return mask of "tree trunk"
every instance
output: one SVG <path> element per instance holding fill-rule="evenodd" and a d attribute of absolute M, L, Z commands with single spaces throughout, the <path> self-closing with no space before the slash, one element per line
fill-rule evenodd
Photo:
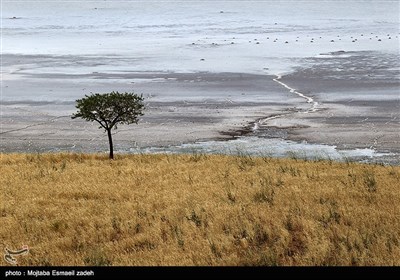
<path fill-rule="evenodd" d="M 107 131 L 108 135 L 109 145 L 110 152 L 109 153 L 109 159 L 114 159 L 113 146 L 111 131 L 111 129 L 108 129 Z"/>

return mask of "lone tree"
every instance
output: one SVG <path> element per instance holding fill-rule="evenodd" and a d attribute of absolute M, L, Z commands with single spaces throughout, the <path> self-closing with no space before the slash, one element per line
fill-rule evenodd
<path fill-rule="evenodd" d="M 115 92 L 102 94 L 96 93 L 89 96 L 86 94 L 84 98 L 76 100 L 76 108 L 78 109 L 77 113 L 72 115 L 72 119 L 81 118 L 91 122 L 95 121 L 101 124 L 99 128 L 103 128 L 107 132 L 108 136 L 110 152 L 109 155 L 110 160 L 114 158 L 112 136 L 111 132 L 113 128 L 117 130 L 117 124 L 127 124 L 138 123 L 138 117 L 143 115 L 142 111 L 144 110 L 143 97 L 136 94 L 127 92 L 123 93 Z"/>

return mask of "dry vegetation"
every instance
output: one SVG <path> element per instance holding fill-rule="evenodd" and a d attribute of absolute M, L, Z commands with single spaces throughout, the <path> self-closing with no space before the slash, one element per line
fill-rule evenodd
<path fill-rule="evenodd" d="M 112 162 L 102 156 L 74 154 L 18 155 L 3 154 L 0 159 L 0 225 L 1 252 L 6 247 L 16 249 L 25 244 L 31 248 L 28 255 L 18 257 L 19 265 L 128 265 L 234 265 L 400 265 L 400 167 L 288 159 L 254 158 L 246 156 L 164 155 L 141 155 L 119 156 Z"/>

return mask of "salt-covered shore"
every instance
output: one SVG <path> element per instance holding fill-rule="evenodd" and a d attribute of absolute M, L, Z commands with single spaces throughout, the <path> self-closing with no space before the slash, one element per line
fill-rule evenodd
<path fill-rule="evenodd" d="M 214 151 L 236 148 L 237 142 L 248 152 L 263 150 L 281 155 L 291 147 L 300 151 L 322 149 L 327 151 L 348 150 L 371 156 L 386 153 L 387 162 L 399 162 L 399 57 L 398 6 L 391 2 L 362 4 L 358 1 L 346 1 L 338 11 L 335 1 L 327 1 L 323 6 L 296 2 L 231 2 L 227 3 L 198 1 L 183 4 L 135 2 L 116 3 L 104 1 L 86 3 L 42 2 L 33 3 L 4 3 L 3 8 L 0 152 L 28 152 L 71 151 L 98 152 L 107 150 L 106 136 L 93 124 L 69 118 L 74 111 L 74 100 L 92 92 L 133 91 L 144 94 L 147 108 L 139 125 L 121 126 L 114 136 L 116 151 L 131 152 L 138 149 L 173 151 L 196 149 Z M 44 9 L 53 12 L 43 14 Z"/>
<path fill-rule="evenodd" d="M 152 72 L 130 73 L 92 73 L 90 77 L 72 76 L 68 74 L 30 74 L 31 89 L 51 87 L 70 90 L 85 79 L 94 77 L 102 81 L 103 91 L 112 89 L 107 81 L 118 75 L 118 80 L 113 81 L 112 86 L 118 81 L 119 88 L 130 90 L 125 81 L 135 81 L 134 88 L 139 92 L 146 92 L 146 113 L 138 125 L 122 126 L 114 135 L 116 148 L 120 152 L 127 152 L 141 148 L 152 152 L 152 147 L 162 147 L 166 151 L 179 152 L 180 145 L 184 144 L 182 150 L 198 149 L 208 141 L 222 140 L 234 150 L 235 145 L 225 141 L 240 136 L 252 137 L 248 144 L 245 138 L 241 138 L 241 149 L 254 150 L 254 139 L 283 139 L 309 143 L 330 145 L 343 149 L 366 149 L 365 155 L 372 156 L 376 153 L 387 153 L 388 162 L 398 162 L 399 146 L 399 105 L 397 93 L 398 86 L 396 73 L 392 69 L 398 66 L 395 61 L 388 62 L 387 68 L 373 71 L 374 65 L 362 60 L 368 58 L 372 61 L 386 58 L 378 53 L 353 52 L 349 53 L 334 53 L 332 57 L 313 58 L 312 68 L 299 68 L 290 74 L 274 76 L 266 74 L 224 73 L 199 72 L 195 73 Z M 106 137 L 95 124 L 69 118 L 74 111 L 74 102 L 59 100 L 28 101 L 21 96 L 19 100 L 2 102 L 2 127 L 0 148 L 2 152 L 95 151 L 107 151 Z M 343 69 L 340 73 L 325 65 L 338 63 L 345 64 L 343 59 L 350 60 L 353 65 L 359 63 L 358 76 L 349 69 Z M 9 80 L 7 84 L 23 95 L 27 84 Z M 281 147 L 280 143 L 269 143 L 265 150 L 273 154 L 274 146 Z M 324 147 L 316 147 L 316 153 L 324 153 Z M 203 144 L 193 144 L 192 149 L 188 144 L 198 142 Z"/>

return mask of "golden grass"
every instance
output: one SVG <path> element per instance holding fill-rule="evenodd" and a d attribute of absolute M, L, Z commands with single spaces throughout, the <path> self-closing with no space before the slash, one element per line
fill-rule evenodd
<path fill-rule="evenodd" d="M 246 156 L 194 155 L 140 155 L 118 156 L 113 162 L 99 155 L 68 154 L 3 154 L 0 158 L 0 225 L 1 248 L 19 249 L 25 244 L 31 249 L 28 255 L 17 257 L 19 265 L 39 266 L 44 265 L 121 265 L 125 266 L 146 265 L 231 265 L 235 266 L 252 265 L 400 265 L 400 167 L 288 159 L 254 158 Z"/>

